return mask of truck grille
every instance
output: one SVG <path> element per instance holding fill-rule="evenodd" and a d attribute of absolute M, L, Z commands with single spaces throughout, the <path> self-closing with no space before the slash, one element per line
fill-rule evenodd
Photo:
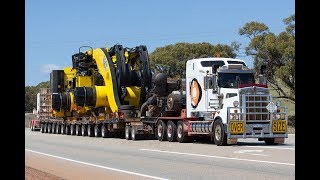
<path fill-rule="evenodd" d="M 250 95 L 244 94 L 242 98 L 242 107 L 244 107 L 246 114 L 246 119 L 247 121 L 260 120 L 270 120 L 270 116 L 268 111 L 266 108 L 266 107 L 271 100 L 271 96 L 269 95 Z"/>

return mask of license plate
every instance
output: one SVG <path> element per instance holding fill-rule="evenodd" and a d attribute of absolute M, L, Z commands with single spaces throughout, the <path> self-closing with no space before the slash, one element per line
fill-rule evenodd
<path fill-rule="evenodd" d="M 272 124 L 272 132 L 275 133 L 285 133 L 287 129 L 287 126 L 286 121 L 282 120 L 275 120 L 277 121 L 273 121 Z"/>
<path fill-rule="evenodd" d="M 242 121 L 238 122 L 240 121 L 231 121 L 229 125 L 230 129 L 230 133 L 233 134 L 243 134 L 244 132 L 244 122 Z"/>

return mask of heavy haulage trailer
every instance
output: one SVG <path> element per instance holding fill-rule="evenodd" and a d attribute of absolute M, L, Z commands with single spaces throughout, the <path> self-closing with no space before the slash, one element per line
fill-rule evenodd
<path fill-rule="evenodd" d="M 88 51 L 76 53 L 72 57 L 72 67 L 67 67 L 62 70 L 53 70 L 50 75 L 50 88 L 51 106 L 50 114 L 44 118 L 39 118 L 41 132 L 94 137 L 117 137 L 135 140 L 147 138 L 154 138 L 160 141 L 179 142 L 190 142 L 197 138 L 210 138 L 217 145 L 236 144 L 238 138 L 255 138 L 268 144 L 274 144 L 283 143 L 288 136 L 287 129 L 287 107 L 282 107 L 279 101 L 275 104 L 267 86 L 265 78 L 263 74 L 264 66 L 260 68 L 259 83 L 255 83 L 254 72 L 246 66 L 245 61 L 229 58 L 202 58 L 188 60 L 186 64 L 186 77 L 177 81 L 167 78 L 165 73 L 151 74 L 148 54 L 146 46 L 141 45 L 133 48 L 125 48 L 120 45 L 116 45 L 110 48 L 94 48 L 88 47 Z"/>

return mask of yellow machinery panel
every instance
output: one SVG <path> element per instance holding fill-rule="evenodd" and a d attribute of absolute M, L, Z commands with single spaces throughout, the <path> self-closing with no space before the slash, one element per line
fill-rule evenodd
<path fill-rule="evenodd" d="M 73 85 L 73 78 L 76 77 L 76 69 L 74 69 L 71 67 L 65 67 L 64 69 L 63 67 L 64 75 L 64 80 L 65 88 L 71 89 L 74 88 Z"/>
<path fill-rule="evenodd" d="M 92 81 L 92 77 L 90 76 L 77 76 L 76 79 L 76 87 L 89 87 L 93 86 Z"/>

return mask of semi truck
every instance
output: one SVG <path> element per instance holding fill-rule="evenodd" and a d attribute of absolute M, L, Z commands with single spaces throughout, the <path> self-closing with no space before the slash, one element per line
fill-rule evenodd
<path fill-rule="evenodd" d="M 42 133 L 56 133 L 60 134 L 96 137 L 118 137 L 130 140 L 137 140 L 149 138 L 172 142 L 176 141 L 180 143 L 191 142 L 195 139 L 208 138 L 218 146 L 232 144 L 236 144 L 239 138 L 255 138 L 269 145 L 283 143 L 288 136 L 287 127 L 287 107 L 283 106 L 278 102 L 275 103 L 267 85 L 264 75 L 265 66 L 261 66 L 260 72 L 258 76 L 259 82 L 255 82 L 255 72 L 247 67 L 244 61 L 239 59 L 216 57 L 191 59 L 186 61 L 185 77 L 178 80 L 169 79 L 165 73 L 152 74 L 146 46 L 142 45 L 132 48 L 124 48 L 120 45 L 116 45 L 110 48 L 98 48 L 94 49 L 90 47 L 84 52 L 80 51 L 72 56 L 72 67 L 67 67 L 62 70 L 52 70 L 50 78 L 51 114 L 49 119 L 39 119 Z"/>

